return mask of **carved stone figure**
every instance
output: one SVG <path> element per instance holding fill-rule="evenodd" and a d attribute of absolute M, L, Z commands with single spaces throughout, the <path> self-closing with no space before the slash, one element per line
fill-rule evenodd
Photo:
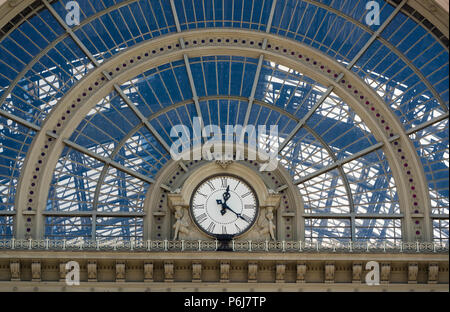
<path fill-rule="evenodd" d="M 259 233 L 260 237 L 263 237 L 269 235 L 270 239 L 275 240 L 275 231 L 276 227 L 273 221 L 274 217 L 273 211 L 273 207 L 267 207 L 266 210 L 265 217 L 263 216 L 262 215 L 258 221 L 258 225 L 260 228 Z"/>
<path fill-rule="evenodd" d="M 173 224 L 174 232 L 174 240 L 186 238 L 189 236 L 190 232 L 189 228 L 190 226 L 190 222 L 188 214 L 184 208 L 180 206 L 176 206 L 175 209 L 175 217 L 176 221 L 174 225 Z"/>

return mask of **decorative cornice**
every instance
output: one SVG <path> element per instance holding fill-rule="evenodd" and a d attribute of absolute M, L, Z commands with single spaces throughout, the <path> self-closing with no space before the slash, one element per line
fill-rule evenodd
<path fill-rule="evenodd" d="M 53 287 L 66 287 L 66 290 L 77 291 L 88 285 L 92 287 L 127 287 L 148 287 L 152 289 L 160 287 L 177 287 L 172 285 L 184 283 L 188 288 L 191 283 L 199 287 L 219 285 L 223 288 L 236 289 L 236 283 L 252 283 L 258 286 L 283 283 L 281 290 L 317 287 L 321 290 L 345 286 L 346 290 L 366 289 L 374 291 L 384 289 L 387 285 L 404 289 L 443 290 L 448 284 L 448 259 L 443 255 L 439 258 L 425 258 L 419 254 L 410 254 L 405 257 L 396 257 L 391 254 L 389 258 L 384 258 L 379 255 L 365 255 L 364 259 L 356 261 L 340 258 L 336 255 L 319 258 L 311 257 L 301 260 L 283 257 L 275 261 L 271 258 L 259 255 L 255 257 L 247 254 L 245 259 L 237 259 L 235 253 L 220 253 L 220 258 L 210 259 L 199 254 L 195 255 L 190 254 L 183 257 L 171 258 L 167 253 L 146 255 L 138 259 L 133 258 L 133 253 L 126 253 L 122 256 L 113 253 L 105 254 L 83 254 L 67 252 L 65 253 L 52 253 L 52 257 L 48 258 L 42 253 L 34 254 L 33 260 L 29 258 L 9 258 L 7 266 L 11 270 L 0 270 L 0 292 L 8 287 L 33 285 L 43 290 L 49 290 Z M 69 258 L 80 264 L 80 286 L 67 286 L 65 282 L 66 271 L 64 264 Z M 364 270 L 368 261 L 377 261 L 380 266 L 379 274 L 380 286 L 370 286 L 365 283 L 365 276 L 369 270 Z M 54 261 L 59 264 L 59 274 L 53 274 L 58 268 Z M 0 260 L 7 256 L 2 253 Z M 191 260 L 194 256 L 198 260 Z M 27 273 L 31 270 L 31 276 Z"/>

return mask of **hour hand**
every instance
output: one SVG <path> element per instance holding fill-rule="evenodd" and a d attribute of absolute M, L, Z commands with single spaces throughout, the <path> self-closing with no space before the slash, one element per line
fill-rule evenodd
<path fill-rule="evenodd" d="M 222 202 L 222 200 L 218 199 L 216 201 L 218 205 L 219 203 L 222 207 L 221 212 L 220 210 L 221 215 L 224 215 L 226 212 L 225 206 L 226 206 L 225 202 Z"/>

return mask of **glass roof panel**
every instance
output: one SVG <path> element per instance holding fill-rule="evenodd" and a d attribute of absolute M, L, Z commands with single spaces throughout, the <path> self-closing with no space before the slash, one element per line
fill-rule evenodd
<path fill-rule="evenodd" d="M 131 136 L 127 138 L 116 154 L 113 159 L 127 168 L 142 174 L 150 178 L 155 178 L 160 169 L 164 166 L 170 158 L 169 154 L 162 148 L 146 127 L 142 127 L 136 132 L 131 132 Z"/>
<path fill-rule="evenodd" d="M 429 192 L 431 198 L 432 214 L 440 215 L 443 214 L 449 214 L 449 126 L 448 119 L 442 121 L 414 134 L 410 135 L 422 163 L 425 175 L 428 182 Z"/>
<path fill-rule="evenodd" d="M 449 220 L 441 219 L 435 220 L 437 219 L 433 220 L 433 241 L 447 246 L 449 245 Z"/>
<path fill-rule="evenodd" d="M 83 0 L 78 3 L 80 10 L 80 22 L 82 22 L 87 18 L 97 13 L 102 11 L 111 6 L 124 2 L 126 0 L 103 0 L 99 1 L 93 0 Z M 73 8 L 72 6 L 67 4 L 71 1 L 69 0 L 58 0 L 60 1 L 52 2 L 52 6 L 58 14 L 64 18 L 69 11 Z"/>
<path fill-rule="evenodd" d="M 80 3 L 80 10 L 81 14 L 80 19 L 81 26 L 76 29 L 75 33 L 83 43 L 100 63 L 126 48 L 133 46 L 138 43 L 147 40 L 169 33 L 176 32 L 175 22 L 171 10 L 169 1 L 147 0 L 135 1 L 124 3 L 120 3 L 123 1 L 110 1 L 111 7 L 106 3 L 104 5 L 99 1 L 86 0 Z M 64 3 L 58 2 L 53 5 L 55 9 L 64 20 L 68 12 L 65 8 L 66 0 Z M 118 6 L 112 6 L 117 2 Z"/>
<path fill-rule="evenodd" d="M 182 101 L 192 100 L 192 92 L 190 87 L 185 65 L 183 61 L 179 61 L 161 66 L 155 69 L 149 70 L 122 84 L 121 87 L 124 92 L 135 104 L 138 109 L 142 112 L 145 117 L 149 117 L 153 113 L 157 112 L 161 109 Z"/>
<path fill-rule="evenodd" d="M 67 212 L 76 211 L 92 211 L 94 199 L 95 190 L 99 176 L 103 167 L 102 163 L 84 154 L 72 149 L 66 147 L 63 152 L 56 166 L 50 188 L 46 210 L 51 211 L 63 211 Z"/>
<path fill-rule="evenodd" d="M 143 234 L 143 218 L 135 217 L 97 217 L 96 232 L 96 237 L 99 240 L 108 240 L 113 239 L 128 240 L 132 238 L 136 241 L 137 240 L 142 240 Z"/>
<path fill-rule="evenodd" d="M 343 165 L 343 169 L 348 180 L 351 191 L 355 214 L 400 214 L 400 208 L 397 190 L 394 179 L 391 172 L 387 161 L 382 151 L 375 151 L 363 157 Z"/>
<path fill-rule="evenodd" d="M 226 125 L 231 125 L 233 126 L 238 124 L 242 125 L 245 118 L 245 114 L 247 110 L 248 103 L 247 101 L 243 101 L 227 99 L 222 99 L 218 100 L 214 100 L 200 101 L 200 106 L 204 123 L 206 125 L 215 125 L 219 126 L 223 135 L 226 129 Z M 192 132 L 192 124 L 188 123 L 189 127 Z"/>
<path fill-rule="evenodd" d="M 333 151 L 338 159 L 342 159 L 358 152 L 376 143 L 376 140 L 362 119 L 344 102 L 335 94 L 331 93 L 329 97 L 324 102 L 311 117 L 307 122 L 307 125 L 321 137 L 329 146 Z"/>
<path fill-rule="evenodd" d="M 339 170 L 335 169 L 305 182 L 298 186 L 304 203 L 305 213 L 314 214 L 331 214 L 350 213 L 350 204 L 345 187 L 344 182 L 340 174 Z M 322 227 L 326 225 L 321 222 Z"/>
<path fill-rule="evenodd" d="M 448 57 L 449 59 L 448 50 L 444 48 L 440 42 L 436 40 L 434 36 L 429 32 L 410 18 L 405 16 L 402 12 L 399 12 L 387 27 L 380 35 L 397 48 L 401 52 L 422 72 L 424 76 L 428 78 L 433 86 L 445 77 L 448 79 Z M 433 73 L 441 70 L 444 72 L 433 77 Z M 448 107 L 448 99 L 447 104 Z"/>
<path fill-rule="evenodd" d="M 142 212 L 144 209 L 143 205 L 144 203 L 145 195 L 149 185 L 141 180 L 130 176 L 125 173 L 114 168 L 109 168 L 106 174 L 105 179 L 99 189 L 98 202 L 97 211 L 106 212 Z"/>
<path fill-rule="evenodd" d="M 287 37 L 311 46 L 329 55 L 339 61 L 349 62 L 359 51 L 370 37 L 368 33 L 347 19 L 323 8 L 317 5 L 316 1 L 279 0 L 277 4 L 274 15 L 271 32 L 278 35 Z"/>
<path fill-rule="evenodd" d="M 387 243 L 386 246 L 391 246 L 397 243 L 402 242 L 402 235 L 401 231 L 402 227 L 402 223 L 400 219 L 355 219 L 356 227 L 355 226 L 356 234 L 356 240 L 365 242 L 376 243 L 382 241 Z"/>
<path fill-rule="evenodd" d="M 38 53 L 64 32 L 62 28 L 51 16 L 47 10 L 43 10 L 24 22 L 18 27 L 10 32 L 8 36 L 1 38 L 0 46 L 2 67 L 0 67 L 0 73 L 8 77 L 12 80 Z"/>
<path fill-rule="evenodd" d="M 70 139 L 74 142 L 95 152 L 96 153 L 106 157 L 110 155 L 115 146 L 135 127 L 140 124 L 140 121 L 123 100 L 116 92 L 112 92 L 107 97 L 102 99 L 86 116 L 81 122 L 73 133 Z"/>
<path fill-rule="evenodd" d="M 405 128 L 408 129 L 415 125 L 425 122 L 442 114 L 443 110 L 438 101 L 432 92 L 413 69 L 386 46 L 376 40 L 366 52 L 362 56 L 353 69 L 367 84 L 375 90 L 378 94 L 395 113 L 399 118 Z M 443 65 L 448 67 L 448 60 Z"/>
<path fill-rule="evenodd" d="M 45 237 L 51 239 L 58 239 L 60 240 L 65 239 L 69 241 L 73 239 L 85 238 L 87 239 L 91 237 L 92 229 L 92 217 L 62 217 L 50 216 L 45 218 Z"/>
<path fill-rule="evenodd" d="M 280 65 L 273 62 L 264 61 L 262 66 L 258 83 L 255 94 L 255 98 L 278 107 L 300 118 L 304 117 L 312 106 L 318 101 L 325 92 L 327 88 L 309 77 L 285 66 Z"/>
<path fill-rule="evenodd" d="M 341 242 L 347 242 L 351 240 L 351 230 L 350 219 L 339 219 L 305 218 L 305 241 L 308 242 L 326 243 Z"/>
<path fill-rule="evenodd" d="M 283 164 L 294 180 L 301 178 L 313 173 L 319 169 L 333 163 L 333 157 L 322 143 L 309 132 L 305 129 L 301 129 L 280 153 L 280 162 Z M 283 132 L 280 132 L 280 141 L 284 143 Z M 294 127 L 296 123 L 292 123 L 292 127 Z"/>
<path fill-rule="evenodd" d="M 0 216 L 0 239 L 9 239 L 13 237 L 13 230 L 14 218 L 11 216 Z"/>
<path fill-rule="evenodd" d="M 253 58 L 243 57 L 217 56 L 206 56 L 208 57 L 194 58 L 190 58 L 190 64 L 197 93 L 199 97 L 205 96 L 228 95 L 249 97 L 257 67 L 258 60 Z"/>
<path fill-rule="evenodd" d="M 181 0 L 176 7 L 177 13 L 180 23 L 181 30 L 197 29 L 213 27 L 227 27 L 252 29 L 265 31 L 272 3 L 272 0 L 230 0 L 226 1 L 218 0 L 208 0 L 204 1 L 198 0 Z"/>
<path fill-rule="evenodd" d="M 14 114 L 33 123 L 40 124 L 58 101 L 75 83 L 89 73 L 93 66 L 81 50 L 72 39 L 67 37 L 52 43 L 51 39 L 55 39 L 63 33 L 56 27 L 48 31 L 48 23 L 53 20 L 49 17 L 44 22 L 42 16 L 38 15 L 40 23 L 33 23 L 33 29 L 35 35 L 25 35 L 27 22 L 23 24 L 10 35 L 18 32 L 23 38 L 18 41 L 9 36 L 0 42 L 0 89 L 5 101 L 1 104 L 1 108 L 11 112 L 15 110 Z M 45 55 L 39 54 L 45 49 Z M 45 15 L 46 11 L 42 11 L 41 15 Z M 43 23 L 46 28 L 39 27 Z M 38 40 L 44 40 L 38 45 Z"/>

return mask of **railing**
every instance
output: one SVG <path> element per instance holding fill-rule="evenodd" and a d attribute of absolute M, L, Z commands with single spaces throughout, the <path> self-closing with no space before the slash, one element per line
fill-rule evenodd
<path fill-rule="evenodd" d="M 91 240 L 79 238 L 68 240 L 49 240 L 51 239 L 37 240 L 7 239 L 0 240 L 0 250 L 55 250 L 59 251 L 63 250 L 74 251 L 116 251 L 157 252 L 190 251 L 201 252 L 216 251 L 220 246 L 220 242 L 211 240 L 207 241 L 201 240 L 127 240 L 116 239 L 104 240 Z M 294 241 L 252 241 L 234 240 L 229 243 L 230 250 L 238 252 L 267 252 L 326 253 L 334 252 L 339 253 L 442 253 L 448 253 L 449 249 L 448 245 L 432 242 L 406 242 L 393 244 L 389 242 L 379 242 L 375 243 L 365 242 L 344 242 L 326 243 Z"/>

